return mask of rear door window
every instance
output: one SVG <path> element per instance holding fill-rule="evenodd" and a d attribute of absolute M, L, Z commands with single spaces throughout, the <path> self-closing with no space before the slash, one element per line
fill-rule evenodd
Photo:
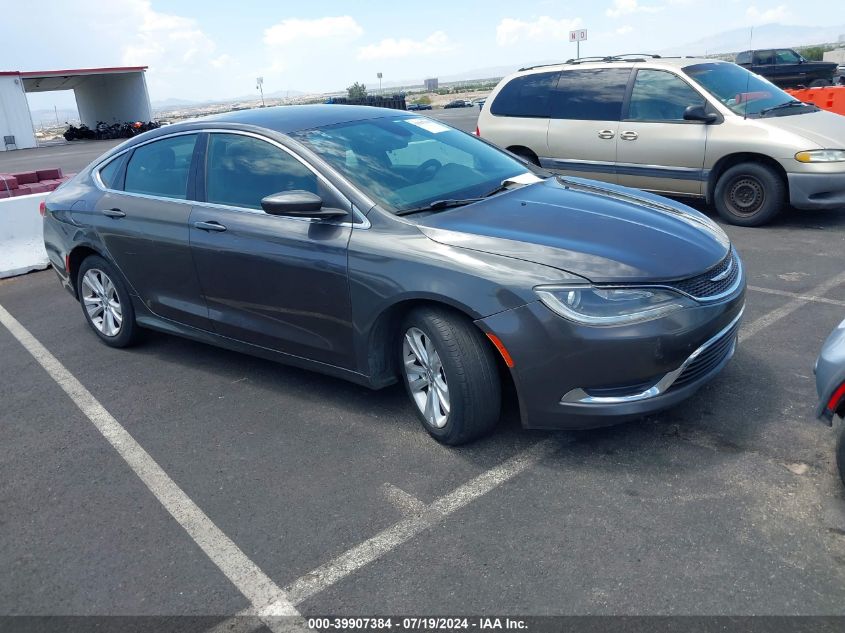
<path fill-rule="evenodd" d="M 187 195 L 187 186 L 194 149 L 197 139 L 196 133 L 171 137 L 145 144 L 136 148 L 127 166 L 124 190 L 128 192 L 170 198 L 185 199 Z"/>
<path fill-rule="evenodd" d="M 576 120 L 620 121 L 627 84 L 631 73 L 631 68 L 607 68 L 605 69 L 588 69 L 570 70 L 561 72 L 551 109 L 552 118 Z"/>
<path fill-rule="evenodd" d="M 686 108 L 693 105 L 705 105 L 704 98 L 679 77 L 671 72 L 659 70 L 641 69 L 637 73 L 632 92 L 629 106 L 627 120 L 640 121 L 683 121 Z"/>
<path fill-rule="evenodd" d="M 500 90 L 493 103 L 490 110 L 493 115 L 517 117 L 549 118 L 552 96 L 560 72 L 547 72 L 520 76 L 513 79 Z"/>

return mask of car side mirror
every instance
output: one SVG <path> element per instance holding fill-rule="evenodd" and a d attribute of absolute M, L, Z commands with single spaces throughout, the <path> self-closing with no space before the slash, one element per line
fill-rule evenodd
<path fill-rule="evenodd" d="M 340 209 L 323 208 L 323 199 L 318 195 L 309 191 L 299 190 L 291 190 L 266 196 L 261 201 L 261 207 L 267 214 L 283 216 L 308 218 L 329 219 L 345 216 L 346 212 Z"/>
<path fill-rule="evenodd" d="M 704 106 L 700 105 L 691 105 L 686 108 L 683 116 L 684 120 L 705 122 L 703 123 L 707 124 L 715 123 L 719 119 L 718 115 L 712 112 L 707 112 Z"/>

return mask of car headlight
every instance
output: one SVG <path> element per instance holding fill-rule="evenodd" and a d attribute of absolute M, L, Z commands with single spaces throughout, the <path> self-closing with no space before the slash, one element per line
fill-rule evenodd
<path fill-rule="evenodd" d="M 539 286 L 534 289 L 541 301 L 549 308 L 560 316 L 581 324 L 593 326 L 607 326 L 624 325 L 659 318 L 678 310 L 697 305 L 695 301 L 690 298 L 670 290 L 657 288 L 603 288 L 585 285 L 573 285 L 571 286 Z"/>
<path fill-rule="evenodd" d="M 795 154 L 795 159 L 800 162 L 805 163 L 818 163 L 841 162 L 845 161 L 845 150 L 831 149 L 825 149 L 821 150 L 812 150 L 799 152 Z"/>

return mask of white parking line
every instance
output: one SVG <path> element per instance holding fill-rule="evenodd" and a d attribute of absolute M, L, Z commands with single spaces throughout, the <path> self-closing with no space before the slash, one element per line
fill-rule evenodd
<path fill-rule="evenodd" d="M 550 438 L 536 443 L 503 463 L 481 474 L 425 507 L 423 513 L 405 518 L 387 529 L 320 566 L 293 582 L 284 590 L 293 604 L 297 605 L 379 558 L 467 504 L 491 491 L 537 463 L 560 448 L 560 439 Z"/>
<path fill-rule="evenodd" d="M 156 498 L 239 591 L 249 600 L 268 627 L 275 631 L 287 630 L 291 620 L 279 620 L 277 616 L 299 616 L 298 612 L 283 591 L 224 534 L 75 377 L 28 331 L 0 304 L 0 321 L 18 341 L 47 372 L 120 455 Z"/>
<path fill-rule="evenodd" d="M 827 304 L 841 307 L 845 307 L 845 301 L 836 300 L 823 297 L 807 295 L 793 292 L 756 286 L 750 285 L 746 287 L 752 291 L 775 295 L 801 299 L 809 301 Z"/>
<path fill-rule="evenodd" d="M 833 288 L 844 283 L 845 283 L 845 271 L 823 282 L 810 290 L 806 295 L 797 297 L 780 307 L 765 314 L 749 324 L 742 327 L 739 334 L 739 341 L 741 342 L 756 334 L 777 321 L 787 316 L 799 308 L 811 301 L 811 297 L 820 297 Z"/>
<path fill-rule="evenodd" d="M 382 489 L 387 500 L 406 516 L 421 514 L 426 508 L 425 504 L 417 498 L 398 487 L 388 482 L 382 485 Z"/>

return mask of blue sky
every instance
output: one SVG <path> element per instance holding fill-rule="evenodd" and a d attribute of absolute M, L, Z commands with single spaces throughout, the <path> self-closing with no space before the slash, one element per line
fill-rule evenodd
<path fill-rule="evenodd" d="M 424 0 L 405 2 L 296 1 L 292 2 L 169 0 L 76 0 L 72 3 L 48 0 L 37 3 L 40 20 L 27 3 L 6 3 L 3 23 L 16 25 L 5 29 L 0 46 L 0 70 L 31 70 L 119 65 L 149 65 L 148 84 L 152 99 L 181 98 L 196 100 L 255 94 L 255 77 L 264 76 L 266 93 L 286 90 L 321 91 L 340 89 L 357 80 L 377 87 L 376 72 L 383 72 L 386 80 L 420 80 L 427 76 L 449 75 L 472 69 L 575 56 L 575 45 L 568 42 L 568 30 L 587 27 L 590 39 L 582 45 L 582 55 L 659 50 L 680 46 L 720 32 L 762 24 L 819 25 L 845 21 L 842 0 L 599 0 L 584 2 L 548 0 Z M 72 96 L 49 93 L 29 97 L 33 108 L 73 104 Z"/>

